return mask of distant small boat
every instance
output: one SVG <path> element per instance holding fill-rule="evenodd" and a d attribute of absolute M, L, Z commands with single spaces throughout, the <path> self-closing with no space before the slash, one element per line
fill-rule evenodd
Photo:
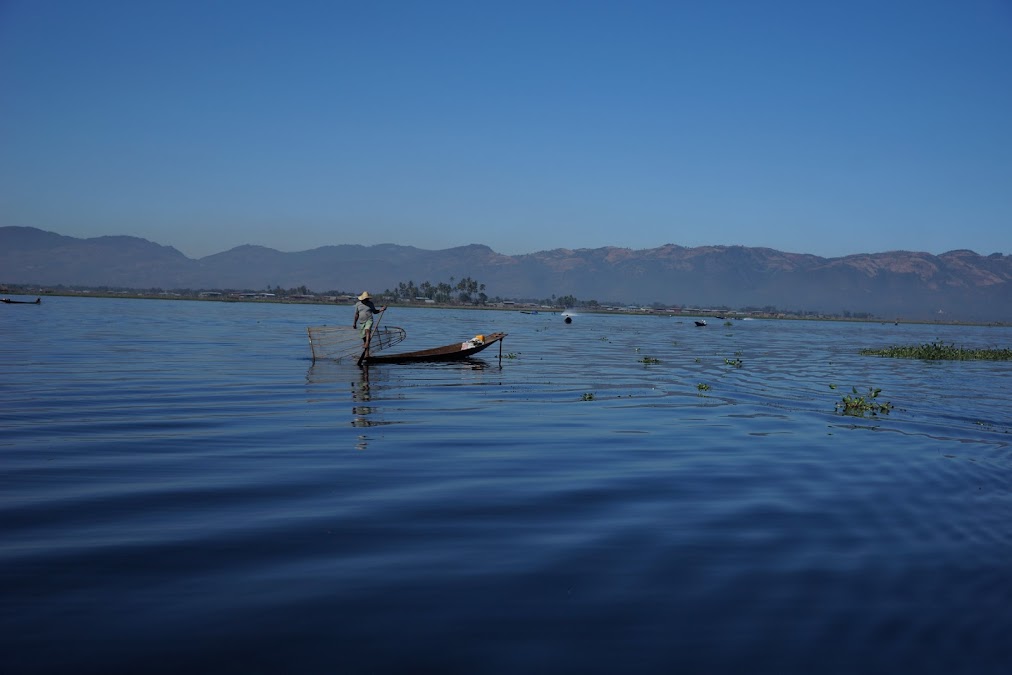
<path fill-rule="evenodd" d="M 695 325 L 699 327 L 703 327 L 707 325 L 706 321 L 704 320 L 695 320 Z"/>
<path fill-rule="evenodd" d="M 3 298 L 2 302 L 6 304 L 37 304 L 35 305 L 41 304 L 41 300 L 42 299 L 38 298 L 34 301 L 26 301 L 12 300 L 9 298 Z"/>

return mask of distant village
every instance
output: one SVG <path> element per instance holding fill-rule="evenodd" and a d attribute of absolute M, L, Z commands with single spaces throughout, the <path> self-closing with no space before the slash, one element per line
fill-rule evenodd
<path fill-rule="evenodd" d="M 571 295 L 556 296 L 540 299 L 511 299 L 486 296 L 483 284 L 461 290 L 451 286 L 448 292 L 445 284 L 415 286 L 403 284 L 395 290 L 388 289 L 373 294 L 375 303 L 399 306 L 421 306 L 447 308 L 512 310 L 530 313 L 556 313 L 574 309 L 585 312 L 678 315 L 723 319 L 760 318 L 795 318 L 872 320 L 877 319 L 871 313 L 849 312 L 837 314 L 781 309 L 773 306 L 732 308 L 727 306 L 703 307 L 684 305 L 603 303 L 596 300 L 581 300 Z M 304 287 L 285 289 L 277 287 L 266 290 L 203 289 L 131 289 L 100 287 L 37 286 L 8 284 L 0 286 L 0 294 L 32 297 L 57 296 L 110 297 L 236 302 L 325 304 L 355 304 L 358 293 L 339 291 L 315 293 Z"/>

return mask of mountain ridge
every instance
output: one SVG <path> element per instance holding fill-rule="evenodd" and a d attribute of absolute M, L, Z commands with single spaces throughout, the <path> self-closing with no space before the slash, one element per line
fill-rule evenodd
<path fill-rule="evenodd" d="M 762 247 L 719 245 L 686 247 L 671 243 L 647 250 L 611 246 L 595 248 L 561 248 L 509 256 L 477 243 L 437 251 L 389 243 L 376 245 L 334 244 L 294 253 L 248 244 L 192 260 L 176 249 L 127 234 L 81 239 L 24 226 L 0 226 L 0 283 L 148 289 L 249 289 L 306 287 L 316 292 L 395 288 L 401 282 L 437 282 L 468 276 L 486 285 L 489 296 L 537 299 L 555 295 L 615 304 L 746 307 L 751 306 L 826 313 L 860 312 L 888 318 L 1012 321 L 1012 256 L 996 253 L 985 256 L 963 248 L 936 255 L 914 251 L 890 251 L 829 258 Z"/>

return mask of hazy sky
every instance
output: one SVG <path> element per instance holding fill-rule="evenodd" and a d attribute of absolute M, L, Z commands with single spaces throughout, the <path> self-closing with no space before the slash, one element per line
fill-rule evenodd
<path fill-rule="evenodd" d="M 368 1 L 0 0 L 0 225 L 32 226 L 80 238 L 120 233 L 142 237 L 199 257 L 251 242 L 289 252 L 340 243 L 394 243 L 434 249 L 481 242 L 507 255 L 556 248 L 748 245 L 829 256 L 900 249 L 941 253 L 951 249 L 1012 253 L 1012 0 L 681 1 Z"/>

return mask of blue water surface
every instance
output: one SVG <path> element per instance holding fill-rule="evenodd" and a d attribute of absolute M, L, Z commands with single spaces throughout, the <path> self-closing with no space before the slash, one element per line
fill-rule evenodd
<path fill-rule="evenodd" d="M 311 359 L 306 326 L 351 323 L 351 306 L 44 297 L 42 304 L 0 306 L 0 649 L 4 672 L 481 673 L 1006 673 L 1012 663 L 1012 363 L 904 361 L 859 355 L 860 348 L 943 341 L 963 346 L 1009 348 L 1009 328 L 774 320 L 716 321 L 697 328 L 690 317 L 576 314 L 569 325 L 556 313 L 391 308 L 382 321 L 405 328 L 409 338 L 393 350 L 423 349 L 498 331 L 510 333 L 504 342 L 463 363 L 358 366 Z M 894 410 L 878 417 L 841 416 L 836 405 L 855 388 L 864 395 L 874 387 Z"/>

